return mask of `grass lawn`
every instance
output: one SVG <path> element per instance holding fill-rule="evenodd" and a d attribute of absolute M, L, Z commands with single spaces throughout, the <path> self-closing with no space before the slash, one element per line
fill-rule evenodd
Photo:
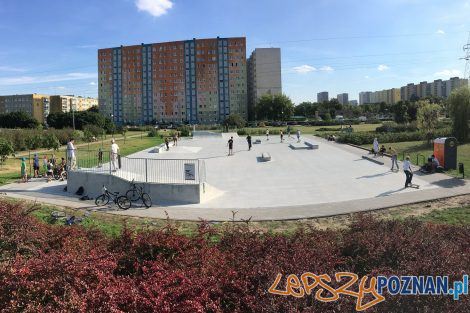
<path fill-rule="evenodd" d="M 423 165 L 423 157 L 420 155 L 423 155 L 425 162 L 429 156 L 433 154 L 433 147 L 427 144 L 422 141 L 413 141 L 411 142 L 385 143 L 380 143 L 380 145 L 384 144 L 387 148 L 391 146 L 398 152 L 398 156 L 399 160 L 403 160 L 403 155 L 409 155 L 412 163 L 419 166 Z M 465 168 L 467 172 L 466 176 L 467 180 L 470 176 L 470 143 L 466 143 L 468 144 L 459 145 L 457 149 L 457 163 L 463 163 Z M 454 177 L 462 177 L 462 175 L 458 173 L 458 169 L 446 171 L 446 175 L 447 174 Z M 370 144 L 361 146 L 366 148 L 371 149 L 373 145 Z"/>
<path fill-rule="evenodd" d="M 342 125 L 328 126 L 301 126 L 297 125 L 295 126 L 290 126 L 291 130 L 291 134 L 293 134 L 298 130 L 300 130 L 301 134 L 314 134 L 319 128 L 325 129 L 329 129 L 327 131 L 337 131 Z M 278 134 L 280 130 L 286 132 L 287 126 L 278 127 L 266 126 L 267 127 L 243 128 L 248 133 L 256 135 L 258 134 L 260 135 L 265 134 L 266 130 L 269 129 L 270 133 L 274 134 Z M 352 125 L 354 132 L 360 132 L 373 131 L 382 124 L 359 124 L 357 125 Z M 349 125 L 345 123 L 344 127 L 348 127 Z M 235 130 L 228 130 L 231 131 L 237 131 Z"/>
<path fill-rule="evenodd" d="M 435 210 L 428 214 L 421 216 L 419 219 L 426 222 L 442 224 L 463 225 L 470 225 L 470 207 L 462 207 L 460 208 L 453 208 L 442 210 Z"/>
<path fill-rule="evenodd" d="M 126 140 L 122 137 L 115 137 L 120 149 L 121 156 L 126 156 L 147 148 L 149 148 L 161 144 L 163 140 L 159 137 L 147 137 L 146 133 L 135 137 L 129 138 L 130 135 L 136 135 L 129 132 Z M 96 166 L 98 150 L 103 145 L 103 150 L 108 151 L 110 147 L 111 136 L 108 136 L 107 140 L 90 143 L 83 145 L 80 144 L 76 145 L 77 151 L 76 151 L 78 166 Z M 19 170 L 21 161 L 19 156 L 16 157 L 8 159 L 0 169 L 0 184 L 5 184 L 11 182 L 20 178 Z M 62 147 L 56 152 L 51 151 L 40 153 L 38 153 L 41 160 L 44 154 L 50 158 L 53 153 L 60 162 L 60 158 L 65 157 L 66 151 L 66 147 Z M 31 152 L 31 166 L 27 163 L 27 168 L 32 166 L 32 158 L 35 152 Z M 104 157 L 104 162 L 108 162 L 109 158 L 105 152 Z M 29 153 L 25 154 L 22 152 L 29 160 Z M 30 175 L 29 170 L 28 171 L 28 175 Z"/>

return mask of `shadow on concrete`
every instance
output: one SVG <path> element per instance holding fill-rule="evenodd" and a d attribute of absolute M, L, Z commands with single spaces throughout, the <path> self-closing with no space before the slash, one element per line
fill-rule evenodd
<path fill-rule="evenodd" d="M 443 188 L 447 188 L 462 187 L 466 185 L 465 181 L 461 179 L 455 178 L 449 178 L 447 179 L 440 180 L 433 182 L 431 182 L 431 184 L 436 185 Z"/>
<path fill-rule="evenodd" d="M 373 175 L 367 175 L 355 178 L 358 179 L 369 178 L 373 178 L 377 177 L 384 176 L 392 174 L 392 172 L 391 171 L 387 171 L 387 172 L 375 174 Z"/>
<path fill-rule="evenodd" d="M 387 196 L 391 195 L 395 193 L 397 193 L 403 190 L 405 190 L 405 188 L 403 187 L 396 190 L 393 190 L 387 191 L 376 196 L 376 198 L 379 197 Z"/>

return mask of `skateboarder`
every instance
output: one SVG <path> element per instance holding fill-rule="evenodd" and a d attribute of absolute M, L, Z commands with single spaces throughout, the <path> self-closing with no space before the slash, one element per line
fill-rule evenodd
<path fill-rule="evenodd" d="M 229 155 L 233 155 L 233 137 L 231 137 L 228 141 L 229 153 L 228 155 L 231 156 Z"/>
<path fill-rule="evenodd" d="M 282 131 L 280 131 L 280 135 L 281 143 L 283 142 L 283 136 L 284 136 Z"/>
<path fill-rule="evenodd" d="M 248 145 L 248 149 L 249 147 L 248 151 L 250 151 L 252 146 L 252 140 L 250 135 L 249 134 L 246 138 Z"/>
<path fill-rule="evenodd" d="M 267 139 L 265 140 L 269 140 L 269 129 L 267 129 L 266 132 L 266 137 Z"/>
<path fill-rule="evenodd" d="M 297 136 L 297 140 L 299 141 L 297 141 L 299 144 L 300 140 L 300 130 L 297 130 L 296 134 Z"/>
<path fill-rule="evenodd" d="M 406 176 L 405 188 L 410 187 L 412 187 L 412 182 L 413 174 L 411 166 L 410 157 L 408 156 L 406 156 L 406 158 L 404 162 L 403 163 L 403 169 Z"/>

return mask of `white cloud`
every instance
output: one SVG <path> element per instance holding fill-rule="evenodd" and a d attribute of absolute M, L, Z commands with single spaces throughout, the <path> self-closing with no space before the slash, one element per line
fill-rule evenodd
<path fill-rule="evenodd" d="M 434 76 L 445 79 L 447 79 L 451 77 L 455 77 L 458 76 L 462 77 L 462 73 L 460 70 L 454 69 L 444 69 L 444 70 L 434 73 Z"/>
<path fill-rule="evenodd" d="M 385 71 L 389 69 L 390 68 L 386 65 L 380 64 L 377 68 L 378 71 Z"/>
<path fill-rule="evenodd" d="M 316 68 L 309 65 L 302 65 L 300 66 L 294 67 L 293 70 L 298 73 L 307 73 L 311 72 L 316 71 Z"/>
<path fill-rule="evenodd" d="M 64 90 L 67 88 L 63 86 L 59 86 L 57 87 L 53 87 L 56 89 L 60 90 Z"/>
<path fill-rule="evenodd" d="M 90 82 L 89 85 L 94 86 L 96 85 L 96 82 Z"/>
<path fill-rule="evenodd" d="M 0 77 L 0 85 L 13 85 L 34 84 L 54 82 L 75 80 L 90 79 L 97 79 L 97 73 L 67 73 L 65 74 L 56 75 L 34 76 L 29 76 L 7 77 Z"/>
<path fill-rule="evenodd" d="M 26 70 L 22 68 L 13 67 L 9 66 L 0 66 L 0 71 L 13 72 L 25 72 Z"/>
<path fill-rule="evenodd" d="M 436 32 L 436 34 L 441 35 L 445 35 L 446 34 L 442 29 L 438 29 Z"/>
<path fill-rule="evenodd" d="M 136 0 L 136 2 L 135 3 L 139 11 L 144 11 L 148 13 L 153 16 L 158 17 L 167 13 L 167 11 L 173 7 L 173 4 L 171 0 Z"/>
<path fill-rule="evenodd" d="M 367 75 L 363 77 L 366 79 L 368 79 L 371 78 Z"/>
<path fill-rule="evenodd" d="M 332 67 L 328 66 L 324 66 L 320 68 L 320 71 L 328 71 L 326 72 L 334 71 L 334 69 Z"/>

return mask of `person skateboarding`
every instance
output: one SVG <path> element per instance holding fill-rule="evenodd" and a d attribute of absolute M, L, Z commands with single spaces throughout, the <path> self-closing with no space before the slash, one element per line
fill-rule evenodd
<path fill-rule="evenodd" d="M 406 156 L 405 160 L 403 163 L 403 169 L 406 176 L 405 187 L 405 188 L 409 187 L 413 187 L 412 182 L 413 174 L 411 166 L 410 157 L 408 156 Z"/>
<path fill-rule="evenodd" d="M 250 135 L 249 134 L 246 138 L 248 145 L 248 151 L 250 151 L 252 146 L 252 139 Z"/>
<path fill-rule="evenodd" d="M 233 155 L 233 137 L 231 137 L 228 141 L 229 153 L 228 155 L 231 156 L 229 155 Z"/>

